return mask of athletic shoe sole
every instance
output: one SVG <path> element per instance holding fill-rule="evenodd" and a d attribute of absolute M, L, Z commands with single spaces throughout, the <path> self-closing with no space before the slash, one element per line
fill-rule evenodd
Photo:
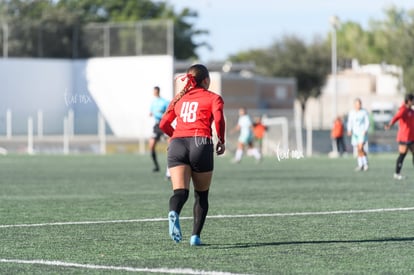
<path fill-rule="evenodd" d="M 182 240 L 182 236 L 181 231 L 179 220 L 179 215 L 174 211 L 170 211 L 168 215 L 169 225 L 169 232 L 171 239 L 177 243 L 181 241 Z"/>

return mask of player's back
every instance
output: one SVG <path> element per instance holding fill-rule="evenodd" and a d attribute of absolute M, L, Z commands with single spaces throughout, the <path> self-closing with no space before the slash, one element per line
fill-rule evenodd
<path fill-rule="evenodd" d="M 213 112 L 219 108 L 222 108 L 223 104 L 222 98 L 219 95 L 201 88 L 192 90 L 184 95 L 177 103 L 174 109 L 177 116 L 177 124 L 174 133 L 174 137 L 208 136 L 209 138 L 212 134 L 211 125 L 213 121 Z"/>

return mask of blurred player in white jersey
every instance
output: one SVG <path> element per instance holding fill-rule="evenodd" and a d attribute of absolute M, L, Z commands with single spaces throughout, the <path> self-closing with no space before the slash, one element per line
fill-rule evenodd
<path fill-rule="evenodd" d="M 364 146 L 368 140 L 368 130 L 370 125 L 368 112 L 362 108 L 362 102 L 358 97 L 354 102 L 354 108 L 349 112 L 348 119 L 347 128 L 348 132 L 348 136 L 351 136 L 351 143 L 357 150 L 357 161 L 358 165 L 355 170 L 358 171 L 368 171 L 368 163 L 367 154 L 365 151 Z"/>
<path fill-rule="evenodd" d="M 232 131 L 240 131 L 240 135 L 239 135 L 237 148 L 234 160 L 237 163 L 241 161 L 243 153 L 245 146 L 247 146 L 247 156 L 254 156 L 257 161 L 261 161 L 261 155 L 257 148 L 253 147 L 253 137 L 254 139 L 253 130 L 253 124 L 251 119 L 247 112 L 246 108 L 243 107 L 239 109 L 239 117 L 238 122 L 236 126 Z"/>

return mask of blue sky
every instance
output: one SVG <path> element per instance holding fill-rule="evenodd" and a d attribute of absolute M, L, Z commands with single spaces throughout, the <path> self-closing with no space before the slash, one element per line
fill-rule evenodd
<path fill-rule="evenodd" d="M 256 48 L 265 48 L 271 45 L 273 41 L 287 34 L 293 34 L 303 37 L 307 40 L 311 40 L 316 35 L 325 37 L 330 30 L 329 18 L 333 15 L 338 16 L 342 22 L 351 21 L 360 23 L 363 27 L 367 27 L 370 19 L 382 19 L 384 14 L 383 9 L 392 5 L 407 9 L 414 9 L 414 0 L 283 0 L 165 0 L 178 10 L 187 7 L 197 11 L 199 15 L 195 23 L 196 28 L 209 30 L 210 34 L 200 39 L 208 42 L 214 49 L 210 51 L 206 49 L 198 50 L 201 62 L 225 60 L 227 56 L 245 50 Z"/>

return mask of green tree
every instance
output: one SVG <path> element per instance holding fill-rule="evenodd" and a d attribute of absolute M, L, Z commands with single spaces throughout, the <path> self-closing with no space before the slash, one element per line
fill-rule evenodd
<path fill-rule="evenodd" d="M 295 36 L 286 36 L 281 39 L 276 41 L 272 46 L 267 49 L 261 50 L 252 50 L 247 52 L 243 52 L 233 56 L 230 59 L 235 62 L 243 62 L 254 61 L 257 67 L 257 72 L 264 75 L 276 77 L 294 77 L 297 81 L 297 97 L 301 103 L 302 109 L 305 109 L 306 102 L 309 98 L 318 96 L 324 83 L 326 76 L 329 72 L 331 64 L 330 57 L 330 49 L 326 42 L 320 39 L 316 38 L 308 44 L 300 38 Z"/>
<path fill-rule="evenodd" d="M 8 26 L 9 32 L 9 49 L 8 51 L 10 56 L 20 56 L 53 57 L 57 58 L 71 56 L 72 48 L 71 40 L 73 31 L 72 27 L 76 19 L 73 15 L 69 14 L 62 8 L 55 8 L 48 0 L 28 1 L 13 0 L 2 3 L 1 9 L 5 12 L 5 20 Z"/>
<path fill-rule="evenodd" d="M 74 44 L 87 46 L 88 43 L 76 41 L 82 37 L 81 28 L 89 23 L 118 22 L 128 22 L 132 23 L 140 20 L 157 19 L 168 19 L 174 22 L 174 54 L 177 59 L 197 58 L 196 49 L 208 45 L 204 43 L 195 43 L 194 38 L 208 34 L 206 30 L 197 30 L 192 22 L 198 17 L 197 13 L 189 9 L 184 9 L 176 14 L 173 7 L 161 1 L 139 0 L 62 0 L 58 1 L 48 0 L 10 0 L 0 2 L 0 10 L 3 9 L 7 15 L 6 19 L 10 29 L 10 54 L 16 56 L 72 57 Z M 115 43 L 119 43 L 119 47 L 125 50 L 130 46 L 130 41 L 135 41 L 135 38 L 131 37 L 134 32 L 130 30 L 124 30 L 116 34 Z M 156 36 L 158 32 L 154 28 L 149 30 L 151 36 Z M 154 49 L 158 45 L 150 45 L 146 48 Z"/>
<path fill-rule="evenodd" d="M 337 32 L 337 44 L 340 62 L 341 63 L 345 62 L 351 59 L 358 59 L 362 63 L 369 63 L 376 62 L 381 54 L 381 48 L 377 48 L 375 38 L 372 33 L 365 31 L 358 23 L 352 22 L 344 22 L 340 27 Z M 332 38 L 329 36 L 329 40 Z"/>
<path fill-rule="evenodd" d="M 380 64 L 384 62 L 402 67 L 404 71 L 404 85 L 408 92 L 414 92 L 414 9 L 408 11 L 394 7 L 384 10 L 385 18 L 381 20 L 371 20 L 368 29 L 364 29 L 356 22 L 344 22 L 337 31 L 338 61 L 340 67 L 345 67 L 354 57 L 364 64 L 371 63 Z M 257 73 L 270 76 L 282 76 L 293 77 L 297 79 L 298 97 L 303 109 L 308 98 L 318 96 L 326 76 L 330 71 L 331 34 L 329 34 L 326 40 L 316 39 L 308 44 L 298 37 L 292 36 L 287 36 L 277 41 L 269 47 L 264 49 L 255 49 L 233 55 L 229 58 L 235 62 L 255 62 L 257 69 Z"/>
<path fill-rule="evenodd" d="M 404 85 L 408 92 L 414 92 L 414 9 L 409 11 L 395 7 L 390 7 L 384 10 L 384 19 L 380 20 L 371 20 L 368 28 L 365 31 L 359 24 L 352 22 L 344 22 L 338 31 L 338 58 L 343 62 L 355 58 L 364 64 L 371 63 L 379 64 L 384 63 L 396 65 L 402 67 L 404 71 Z"/>
<path fill-rule="evenodd" d="M 385 10 L 385 20 L 381 21 L 371 21 L 371 31 L 376 39 L 377 47 L 382 48 L 382 57 L 379 61 L 400 66 L 404 69 L 404 85 L 408 92 L 414 92 L 414 9 L 407 11 L 403 9 L 399 9 L 394 7 Z"/>

